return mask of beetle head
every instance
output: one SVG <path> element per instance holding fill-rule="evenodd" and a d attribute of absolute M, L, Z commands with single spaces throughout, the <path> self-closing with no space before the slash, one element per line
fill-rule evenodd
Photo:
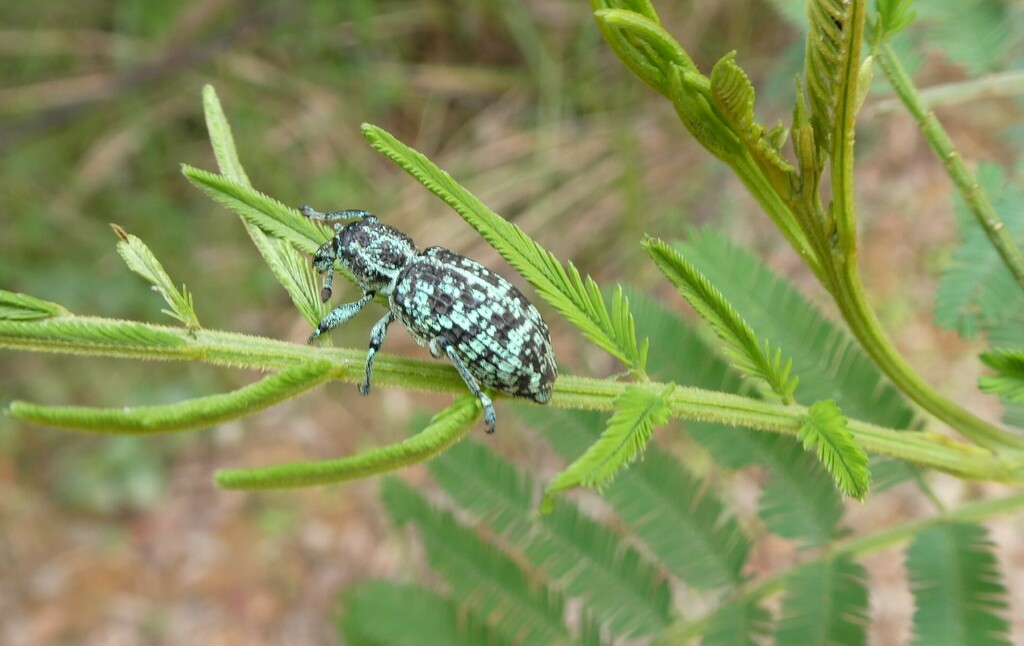
<path fill-rule="evenodd" d="M 405 234 L 392 227 L 381 223 L 376 218 L 370 217 L 353 222 L 347 225 L 329 242 L 321 246 L 314 258 L 314 265 L 320 272 L 329 271 L 336 259 L 351 272 L 363 291 L 389 295 L 399 274 L 418 254 L 418 250 L 412 240 Z"/>

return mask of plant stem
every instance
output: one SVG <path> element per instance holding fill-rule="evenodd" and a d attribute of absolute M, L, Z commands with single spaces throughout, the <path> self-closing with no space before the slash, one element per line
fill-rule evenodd
<path fill-rule="evenodd" d="M 956 147 L 931 110 L 926 109 L 916 88 L 904 69 L 890 43 L 881 43 L 876 50 L 876 59 L 889 79 L 895 91 L 917 122 L 930 146 L 943 163 L 950 177 L 960 192 L 971 211 L 1020 287 L 1024 290 L 1024 254 L 1006 229 L 1003 222 L 993 207 L 986 193 L 966 166 Z"/>
<path fill-rule="evenodd" d="M 922 379 L 897 351 L 866 300 L 857 267 L 848 265 L 842 268 L 840 280 L 833 292 L 838 305 L 853 334 L 876 363 L 902 391 L 925 409 L 975 443 L 986 448 L 1009 447 L 1024 450 L 1024 438 L 1012 435 L 980 418 L 954 403 Z"/>
<path fill-rule="evenodd" d="M 924 381 L 898 353 L 866 300 L 858 269 L 856 234 L 856 213 L 853 189 L 853 150 L 859 54 L 864 7 L 862 2 L 854 2 L 851 9 L 860 12 L 850 24 L 854 31 L 839 87 L 843 89 L 837 102 L 831 157 L 832 162 L 833 200 L 831 212 L 836 221 L 840 254 L 822 260 L 828 270 L 826 283 L 851 330 L 866 351 L 899 388 L 925 409 L 980 446 L 993 449 L 998 447 L 1024 449 L 1024 439 L 1010 434 L 978 417 L 954 403 Z M 1011 270 L 1020 253 L 992 209 L 987 197 L 967 171 L 948 138 L 932 115 L 926 115 L 917 100 L 915 90 L 887 44 L 877 48 L 878 59 L 897 91 L 920 122 L 930 142 L 945 161 L 948 169 L 997 246 L 1009 255 Z M 1024 257 L 1020 257 L 1021 283 L 1024 287 Z"/>
<path fill-rule="evenodd" d="M 853 0 L 849 5 L 849 13 L 843 28 L 846 49 L 843 54 L 836 84 L 836 94 L 834 101 L 833 130 L 831 144 L 832 213 L 834 217 L 839 248 L 847 264 L 856 266 L 857 248 L 857 236 L 854 187 L 854 144 L 861 47 L 863 36 L 867 2 L 863 0 Z"/>
<path fill-rule="evenodd" d="M 981 99 L 990 99 L 1024 94 L 1024 70 L 1008 70 L 962 81 L 945 83 L 921 89 L 917 93 L 921 106 L 927 109 L 942 105 L 958 104 Z M 873 117 L 901 110 L 903 103 L 898 97 L 888 96 L 881 98 L 865 111 Z"/>
<path fill-rule="evenodd" d="M 322 348 L 222 331 L 198 330 L 193 335 L 179 328 L 91 317 L 59 317 L 34 322 L 0 321 L 0 348 L 6 348 L 128 358 L 197 361 L 213 364 L 264 371 L 277 371 L 305 363 L 326 360 L 333 364 L 330 378 L 360 384 L 364 375 L 365 350 Z M 848 428 L 866 451 L 906 460 L 972 479 L 1024 483 L 1024 466 L 980 448 L 930 433 L 903 432 L 850 419 Z M 670 398 L 672 415 L 684 419 L 714 422 L 794 435 L 799 431 L 807 408 L 694 388 L 677 387 Z M 379 386 L 394 386 L 423 391 L 465 393 L 465 386 L 455 369 L 441 362 L 415 360 L 379 355 L 374 368 L 374 383 Z M 623 393 L 628 383 L 565 375 L 559 378 L 550 406 L 571 409 L 612 410 L 615 399 Z M 661 392 L 667 385 L 651 382 L 642 386 Z"/>
<path fill-rule="evenodd" d="M 762 173 L 748 153 L 744 151 L 744 155 L 735 157 L 726 161 L 793 248 L 822 283 L 826 283 L 819 250 L 801 228 L 793 213 Z"/>

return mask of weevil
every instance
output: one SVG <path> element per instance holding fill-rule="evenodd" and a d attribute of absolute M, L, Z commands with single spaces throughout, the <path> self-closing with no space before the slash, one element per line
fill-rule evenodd
<path fill-rule="evenodd" d="M 440 246 L 419 250 L 408 235 L 381 222 L 375 215 L 363 210 L 344 210 L 322 213 L 304 204 L 299 210 L 310 219 L 333 223 L 335 235 L 316 250 L 312 266 L 326 276 L 320 296 L 324 303 L 331 299 L 335 261 L 349 270 L 364 293 L 361 299 L 335 308 L 323 318 L 308 340 L 312 344 L 322 334 L 348 321 L 378 294 L 388 297 L 389 311 L 372 327 L 361 394 L 369 394 L 374 357 L 381 347 L 389 327 L 397 318 L 419 345 L 427 347 L 434 358 L 447 357 L 483 408 L 486 432 L 495 431 L 496 413 L 486 389 L 544 404 L 550 400 L 557 371 L 548 329 L 535 306 L 510 282 L 477 262 Z M 347 225 L 337 220 L 351 220 Z"/>

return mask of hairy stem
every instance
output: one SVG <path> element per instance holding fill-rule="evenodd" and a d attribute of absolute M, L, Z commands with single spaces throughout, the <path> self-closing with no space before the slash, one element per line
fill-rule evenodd
<path fill-rule="evenodd" d="M 904 69 L 890 43 L 881 43 L 876 50 L 876 58 L 897 94 L 917 122 L 933 151 L 942 160 L 947 172 L 966 202 L 970 211 L 984 231 L 1020 287 L 1024 290 L 1024 254 L 1006 229 L 1003 222 L 993 207 L 986 192 L 981 188 L 973 174 L 968 170 L 960 154 L 932 111 L 926 108 L 916 88 Z"/>
<path fill-rule="evenodd" d="M 329 378 L 359 384 L 364 376 L 365 350 L 322 348 L 228 332 L 199 330 L 193 335 L 179 328 L 91 317 L 60 317 L 36 322 L 0 321 L 0 347 L 71 354 L 128 358 L 195 361 L 263 371 L 278 371 L 310 362 L 325 361 L 332 363 Z M 851 420 L 848 427 L 860 445 L 869 452 L 895 457 L 971 479 L 1024 483 L 1024 464 L 1014 463 L 983 449 L 930 433 L 905 432 Z M 669 398 L 673 417 L 713 422 L 796 435 L 808 410 L 800 406 L 779 404 L 731 394 L 678 386 Z M 465 393 L 465 386 L 455 369 L 443 363 L 379 356 L 374 367 L 374 384 L 424 391 Z M 570 409 L 613 410 L 614 402 L 630 383 L 565 375 L 557 381 L 551 406 Z M 661 392 L 666 384 L 650 382 L 641 386 Z"/>

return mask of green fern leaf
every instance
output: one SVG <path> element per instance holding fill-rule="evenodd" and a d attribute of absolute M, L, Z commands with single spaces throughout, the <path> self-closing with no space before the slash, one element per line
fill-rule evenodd
<path fill-rule="evenodd" d="M 432 507 L 416 490 L 394 478 L 388 478 L 383 483 L 382 496 L 388 511 L 398 524 L 416 523 L 430 564 L 448 583 L 455 598 L 460 599 L 463 610 L 487 626 L 502 639 L 519 644 L 540 646 L 570 641 L 571 636 L 563 621 L 565 607 L 562 597 L 523 571 L 518 563 L 468 528 L 458 523 L 451 514 Z"/>
<path fill-rule="evenodd" d="M 397 164 L 458 213 L 492 245 L 537 291 L 547 301 L 583 332 L 584 336 L 617 358 L 638 375 L 644 372 L 645 345 L 637 343 L 633 321 L 626 301 L 619 289 L 613 294 L 611 315 L 596 283 L 587 275 L 584 279 L 570 262 L 565 269 L 553 255 L 530 238 L 518 227 L 493 212 L 471 193 L 457 183 L 422 154 L 410 148 L 385 131 L 369 124 L 363 124 L 363 133 L 372 146 Z"/>
<path fill-rule="evenodd" d="M 373 646 L 390 645 L 413 646 L 436 646 L 440 644 L 455 646 L 510 646 L 516 642 L 502 639 L 472 617 L 463 613 L 455 601 L 418 586 L 381 581 L 360 582 L 346 591 L 342 598 L 342 611 L 336 623 L 348 646 Z"/>
<path fill-rule="evenodd" d="M 929 646 L 936 644 L 971 646 L 1008 645 L 1009 626 L 1003 615 L 1007 607 L 1007 591 L 1002 582 L 992 544 L 981 526 L 962 523 L 942 523 L 919 533 L 907 551 L 907 568 L 916 603 L 914 618 L 914 644 Z"/>
<path fill-rule="evenodd" d="M 76 316 L 72 317 L 58 317 L 34 321 L 0 321 L 0 338 L 4 343 L 4 347 L 29 349 L 54 352 L 54 343 L 65 343 L 66 347 L 60 348 L 62 352 L 74 353 L 80 347 L 84 346 L 94 350 L 108 350 L 111 356 L 134 358 L 141 356 L 151 358 L 163 356 L 160 349 L 167 348 L 179 349 L 187 344 L 187 339 L 169 328 L 163 329 L 127 321 L 118 321 Z"/>
<path fill-rule="evenodd" d="M 151 283 L 153 287 L 164 299 L 171 309 L 162 312 L 181 322 L 191 331 L 201 328 L 194 309 L 192 295 L 182 286 L 180 293 L 162 266 L 150 249 L 141 239 L 128 233 L 117 224 L 110 225 L 120 240 L 117 245 L 118 252 L 131 270 Z"/>
<path fill-rule="evenodd" d="M 807 451 L 816 446 L 818 458 L 833 477 L 839 489 L 847 495 L 862 501 L 867 492 L 870 478 L 867 454 L 856 442 L 847 428 L 847 420 L 833 400 L 822 400 L 811 405 L 798 433 L 798 437 Z"/>
<path fill-rule="evenodd" d="M 781 125 L 770 131 L 756 121 L 754 113 L 755 91 L 746 74 L 735 62 L 735 51 L 721 58 L 715 65 L 710 76 L 711 92 L 720 114 L 744 140 L 750 153 L 759 167 L 780 195 L 789 195 L 796 184 L 797 178 L 792 165 L 782 157 L 779 151 L 785 139 L 785 129 Z"/>
<path fill-rule="evenodd" d="M 800 541 L 807 547 L 825 544 L 839 535 L 839 524 L 843 511 L 840 498 L 828 475 L 817 460 L 789 437 L 777 436 L 762 444 L 764 459 L 769 461 L 772 477 L 762 491 L 759 501 L 759 514 L 770 530 L 782 537 Z"/>
<path fill-rule="evenodd" d="M 917 2 L 916 6 L 922 23 L 929 26 L 926 33 L 929 49 L 938 49 L 952 61 L 965 67 L 970 75 L 976 75 L 995 70 L 1004 65 L 1015 51 L 1019 51 L 1022 42 L 1019 26 L 1024 13 L 1019 6 L 997 0 L 959 0 L 954 2 Z"/>
<path fill-rule="evenodd" d="M 239 214 L 244 219 L 272 237 L 287 241 L 303 252 L 311 254 L 329 237 L 327 230 L 311 220 L 302 216 L 298 211 L 248 186 L 226 177 L 183 164 L 182 172 L 188 180 L 216 201 Z"/>
<path fill-rule="evenodd" d="M 793 361 L 793 371 L 802 376 L 794 395 L 798 401 L 814 401 L 834 399 L 847 416 L 894 428 L 912 428 L 917 425 L 915 409 L 901 392 L 893 386 L 846 331 L 833 323 L 785 279 L 771 271 L 762 261 L 713 230 L 693 231 L 680 246 L 681 254 L 719 289 L 728 301 L 752 327 L 784 348 Z M 667 372 L 664 377 L 677 383 L 721 390 L 721 385 L 692 383 L 673 372 Z M 661 350 L 665 341 L 640 325 Z M 690 371 L 689 366 L 681 366 L 682 371 Z M 634 304 L 635 313 L 640 305 Z"/>
<path fill-rule="evenodd" d="M 811 110 L 810 121 L 820 154 L 819 159 L 823 164 L 831 145 L 831 134 L 833 130 L 833 113 L 837 103 L 840 79 L 846 53 L 846 40 L 849 36 L 848 23 L 851 17 L 851 3 L 840 0 L 808 0 L 807 5 L 809 24 L 806 41 L 805 84 Z"/>
<path fill-rule="evenodd" d="M 788 580 L 775 640 L 776 644 L 839 644 L 853 646 L 866 643 L 866 625 L 868 621 L 868 593 L 866 585 L 867 575 L 864 567 L 846 557 L 814 562 L 799 568 Z"/>
<path fill-rule="evenodd" d="M 754 646 L 767 643 L 771 633 L 772 622 L 771 613 L 755 601 L 741 600 L 722 604 L 709 619 L 709 624 L 700 642 L 702 646 Z"/>
<path fill-rule="evenodd" d="M 804 451 L 795 438 L 709 423 L 687 422 L 685 431 L 711 452 L 714 461 L 723 468 L 736 469 L 754 465 L 765 467 L 771 474 L 766 495 L 761 499 L 760 513 L 772 530 L 810 545 L 822 544 L 836 534 L 842 508 L 840 496 L 819 461 Z M 650 358 L 651 374 L 662 380 L 713 390 L 742 393 L 749 388 L 749 380 L 743 380 L 677 313 L 669 311 L 659 302 L 634 291 L 630 296 L 639 329 L 649 336 L 657 350 Z M 748 299 L 763 299 L 766 307 L 777 305 L 788 313 L 799 310 L 800 295 L 775 276 L 773 283 L 755 282 L 754 288 L 744 285 L 744 280 L 755 279 L 764 269 L 752 256 L 735 255 L 736 248 L 701 247 L 727 266 L 734 266 L 737 272 L 735 285 L 728 285 L 737 298 L 743 298 L 741 291 L 749 290 Z M 854 347 L 831 358 L 825 368 L 817 367 L 825 384 L 843 379 L 844 369 L 856 351 Z M 832 355 L 826 348 L 821 355 L 809 356 L 817 350 L 819 339 L 850 344 L 849 339 L 830 326 L 803 339 L 814 341 L 806 350 L 809 363 Z M 624 477 L 636 473 L 645 474 L 654 461 L 651 446 L 643 462 L 634 466 Z M 883 389 L 877 385 L 877 377 L 864 390 L 865 406 L 869 406 Z M 818 385 L 801 383 L 798 389 L 816 389 Z M 634 497 L 654 496 L 653 492 L 637 491 Z M 666 528 L 664 535 L 670 536 L 684 530 Z M 685 489 L 683 484 L 673 484 L 669 490 L 678 491 Z M 884 415 L 886 399 L 875 405 Z M 821 318 L 810 304 L 804 303 L 810 313 Z M 877 372 L 865 357 L 863 365 Z M 911 412 L 901 413 L 894 409 L 905 421 Z M 701 544 L 699 539 L 691 538 L 687 544 Z M 794 346 L 803 354 L 805 348 L 799 343 Z M 713 550 L 704 559 L 711 563 Z M 822 325 L 832 326 L 827 320 L 821 319 Z M 558 441 L 563 441 L 564 434 L 558 433 Z"/>
<path fill-rule="evenodd" d="M 910 9 L 914 0 L 877 0 L 876 4 L 878 12 L 879 22 L 877 28 L 881 29 L 880 38 L 887 40 L 906 28 L 916 18 L 916 12 Z"/>
<path fill-rule="evenodd" d="M 597 0 L 593 3 L 595 20 L 606 41 L 626 66 L 651 87 L 662 94 L 668 96 L 668 76 L 673 68 L 699 75 L 694 62 L 678 43 L 661 25 L 649 2 L 625 3 L 634 5 L 624 9 L 612 7 L 612 2 Z"/>
<path fill-rule="evenodd" d="M 279 282 L 285 289 L 296 308 L 311 326 L 315 328 L 331 308 L 330 302 L 323 302 L 320 297 L 319 279 L 309 259 L 301 254 L 287 242 L 280 240 L 272 240 L 261 231 L 249 225 L 249 233 L 267 264 Z M 348 271 L 341 272 L 348 276 Z"/>
<path fill-rule="evenodd" d="M 242 216 L 242 221 L 250 237 L 275 276 L 285 289 L 300 312 L 312 326 L 316 326 L 327 312 L 328 305 L 320 300 L 316 277 L 309 262 L 291 245 L 282 240 L 273 240 L 251 221 Z M 203 89 L 204 112 L 210 141 L 221 173 L 224 177 L 241 185 L 252 187 L 239 158 L 230 126 L 213 86 L 207 84 Z"/>
<path fill-rule="evenodd" d="M 9 413 L 12 417 L 36 424 L 109 434 L 149 434 L 203 428 L 248 415 L 291 398 L 324 382 L 330 378 L 333 367 L 329 361 L 314 361 L 292 367 L 232 392 L 197 398 L 167 405 L 105 408 L 44 406 L 17 401 L 11 403 Z"/>
<path fill-rule="evenodd" d="M 702 317 L 710 323 L 715 332 L 726 345 L 723 350 L 738 370 L 764 380 L 770 388 L 783 402 L 791 403 L 798 379 L 790 376 L 791 360 L 783 362 L 780 350 L 774 352 L 766 340 L 762 349 L 753 331 L 728 302 L 717 288 L 692 264 L 663 241 L 649 238 L 642 243 L 661 271 Z"/>
<path fill-rule="evenodd" d="M 671 384 L 660 393 L 656 393 L 647 388 L 638 386 L 628 386 L 614 402 L 615 411 L 600 438 L 583 454 L 552 480 L 546 491 L 541 510 L 545 512 L 552 510 L 555 493 L 578 486 L 601 488 L 611 482 L 618 472 L 642 454 L 653 432 L 655 426 L 667 423 L 671 413 L 668 399 L 675 386 Z"/>
<path fill-rule="evenodd" d="M 252 186 L 238 155 L 230 125 L 227 119 L 213 85 L 206 84 L 203 88 L 202 93 L 205 119 L 210 140 L 221 174 L 233 181 L 245 186 Z"/>
<path fill-rule="evenodd" d="M 997 372 L 995 376 L 984 376 L 979 379 L 979 386 L 983 392 L 997 394 L 1011 402 L 1024 403 L 1024 350 L 1014 350 L 998 349 L 993 351 L 984 353 L 981 356 L 983 363 Z"/>
<path fill-rule="evenodd" d="M 69 311 L 60 305 L 24 294 L 0 289 L 0 321 L 28 321 L 70 315 Z"/>
<path fill-rule="evenodd" d="M 1024 351 L 1024 335 L 1020 334 L 1024 327 L 1024 306 L 1018 313 L 1005 317 L 998 323 L 986 329 L 986 334 L 991 347 L 1006 351 Z M 1019 428 L 1024 429 L 1024 402 L 1016 403 L 1003 398 L 1003 420 L 1009 425 Z"/>
<path fill-rule="evenodd" d="M 519 550 L 564 594 L 580 598 L 593 616 L 608 626 L 613 635 L 623 638 L 653 633 L 666 627 L 670 620 L 670 596 L 666 582 L 655 565 L 626 543 L 624 537 L 582 515 L 574 505 L 557 504 L 552 513 L 538 518 L 533 509 L 534 493 L 539 488 L 532 479 L 477 442 L 467 441 L 457 445 L 428 465 L 440 484 L 461 507 L 485 521 Z"/>
<path fill-rule="evenodd" d="M 702 589 L 737 585 L 744 580 L 742 569 L 750 549 L 750 542 L 737 522 L 704 483 L 688 473 L 677 460 L 653 444 L 648 446 L 643 459 L 618 475 L 604 495 L 647 547 L 668 570 L 690 585 Z M 522 407 L 519 412 L 543 433 L 546 440 L 566 459 L 571 459 L 591 445 L 600 432 L 601 416 L 595 412 L 541 411 L 533 407 Z M 835 492 L 830 485 L 826 490 Z"/>
<path fill-rule="evenodd" d="M 937 324 L 957 331 L 963 338 L 973 338 L 981 330 L 999 325 L 1002 320 L 1024 310 L 1024 294 L 960 196 L 956 196 L 956 210 L 962 245 L 952 253 L 949 266 L 940 280 L 936 296 L 934 319 Z M 1017 238 L 1024 238 L 1024 210 L 1018 206 L 1024 201 L 1024 192 L 1020 186 L 1008 184 L 1001 168 L 992 163 L 984 163 L 979 166 L 977 175 L 980 186 L 991 196 L 993 207 L 1003 220 L 1008 232 Z"/>
<path fill-rule="evenodd" d="M 368 450 L 362 453 L 337 459 L 288 463 L 264 468 L 227 470 L 217 471 L 216 483 L 223 488 L 256 489 L 288 488 L 340 482 L 391 472 L 408 465 L 424 461 L 444 451 L 468 433 L 480 412 L 477 397 L 467 394 L 434 416 L 422 431 L 402 442 Z"/>

